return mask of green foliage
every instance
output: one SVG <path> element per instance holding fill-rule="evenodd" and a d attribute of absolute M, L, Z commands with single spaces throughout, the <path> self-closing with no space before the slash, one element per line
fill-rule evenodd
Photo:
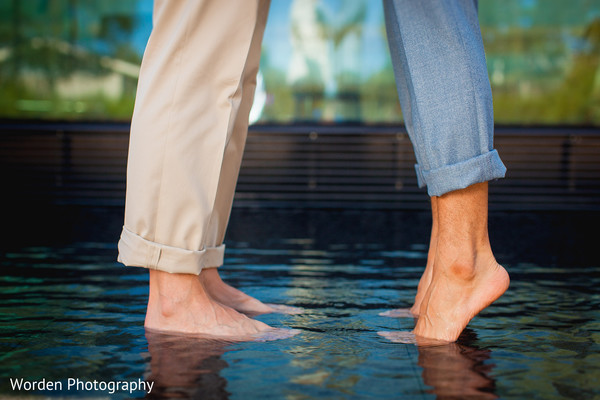
<path fill-rule="evenodd" d="M 132 112 L 141 50 L 135 39 L 148 25 L 140 24 L 139 0 L 102 1 L 98 0 L 0 0 L 0 118 L 85 119 L 128 120 Z M 514 0 L 487 0 L 480 2 L 480 16 L 494 98 L 495 117 L 498 123 L 515 124 L 557 124 L 600 125 L 600 17 L 600 0 L 552 0 L 536 1 Z M 402 120 L 390 58 L 376 70 L 362 74 L 348 70 L 334 70 L 334 82 L 324 83 L 319 65 L 307 60 L 308 76 L 291 84 L 287 81 L 287 72 L 270 48 L 264 48 L 261 66 L 267 97 L 260 121 L 285 123 L 294 121 L 396 123 Z M 347 36 L 362 35 L 367 19 L 367 9 L 358 7 L 348 19 L 330 26 L 326 15 L 321 18 L 320 32 L 331 40 L 333 66 L 344 53 L 338 51 Z M 383 19 L 374 31 L 380 32 L 379 37 L 370 39 L 385 42 Z"/>

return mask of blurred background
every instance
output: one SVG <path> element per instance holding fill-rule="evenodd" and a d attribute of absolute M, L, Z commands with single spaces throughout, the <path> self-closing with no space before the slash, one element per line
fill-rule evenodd
<path fill-rule="evenodd" d="M 251 113 L 252 125 L 235 205 L 289 207 L 427 208 L 427 197 L 416 187 L 411 146 L 404 129 L 385 33 L 382 3 L 370 0 L 273 0 L 265 35 L 255 103 Z M 127 143 L 139 66 L 152 25 L 152 1 L 146 0 L 0 0 L 0 176 L 13 190 L 6 201 L 19 203 L 33 199 L 44 204 L 123 205 Z M 600 0 L 481 0 L 480 17 L 494 99 L 497 147 L 509 169 L 507 178 L 492 185 L 491 207 L 503 209 L 599 209 L 600 191 Z"/>
<path fill-rule="evenodd" d="M 0 118 L 128 121 L 131 115 L 139 66 L 152 24 L 152 0 L 97 1 L 65 0 L 1 0 L 0 5 Z M 279 0 L 273 2 L 264 39 L 260 85 L 252 118 L 254 122 L 266 123 L 317 122 L 398 123 L 401 117 L 386 40 L 381 2 L 369 0 L 307 0 L 301 1 Z M 600 83 L 598 66 L 600 61 L 600 2 L 592 0 L 481 0 L 480 18 L 495 101 L 496 120 L 499 124 L 576 125 L 594 126 L 600 124 Z"/>

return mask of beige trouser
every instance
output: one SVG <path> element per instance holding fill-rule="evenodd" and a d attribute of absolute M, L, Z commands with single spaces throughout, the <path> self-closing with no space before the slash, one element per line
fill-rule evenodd
<path fill-rule="evenodd" d="M 119 261 L 128 266 L 138 266 L 175 273 L 199 274 L 203 268 L 220 266 L 223 262 L 224 248 L 223 242 L 246 138 L 249 113 L 252 103 L 260 57 L 261 43 L 270 0 L 155 0 L 152 32 L 143 58 L 132 122 L 128 163 L 125 223 L 119 243 Z"/>

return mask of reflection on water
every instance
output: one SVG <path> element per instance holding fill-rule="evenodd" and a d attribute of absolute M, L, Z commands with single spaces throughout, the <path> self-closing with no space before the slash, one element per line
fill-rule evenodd
<path fill-rule="evenodd" d="M 174 398 L 226 399 L 232 394 L 226 390 L 227 380 L 221 376 L 221 371 L 230 365 L 221 357 L 234 347 L 234 343 L 207 338 L 159 333 L 146 330 L 146 338 L 151 359 L 150 370 L 146 380 L 154 383 L 153 391 L 145 397 L 151 399 Z M 475 332 L 467 328 L 457 343 L 434 346 L 417 346 L 418 357 L 417 365 L 422 368 L 423 383 L 431 388 L 424 391 L 437 395 L 439 399 L 448 398 L 463 398 L 496 399 L 494 381 L 490 376 L 494 365 L 484 363 L 491 358 L 491 350 L 472 347 L 472 343 L 477 340 Z M 291 382 L 300 386 L 309 386 L 318 387 L 326 385 L 344 394 L 353 395 L 355 383 L 364 378 L 356 374 L 340 379 L 334 367 L 353 368 L 367 361 L 368 351 L 352 341 L 318 340 L 318 346 L 298 346 L 289 349 L 299 358 L 293 365 L 312 371 L 291 378 Z M 309 357 L 312 352 L 329 355 L 333 362 L 329 362 L 320 357 Z M 348 351 L 354 347 L 355 351 Z"/>
<path fill-rule="evenodd" d="M 489 349 L 473 347 L 469 344 L 477 340 L 474 331 L 467 328 L 461 336 L 458 342 L 440 346 L 418 346 L 418 365 L 423 368 L 422 376 L 425 384 L 432 387 L 428 392 L 438 395 L 437 399 L 450 398 L 462 398 L 495 399 L 499 397 L 495 394 L 495 383 L 491 376 L 493 369 L 493 365 L 485 362 L 491 358 L 492 353 Z"/>
<path fill-rule="evenodd" d="M 155 384 L 152 392 L 145 397 L 152 399 L 177 398 L 228 399 L 230 394 L 226 390 L 227 381 L 220 375 L 221 370 L 229 366 L 221 357 L 232 343 L 207 338 L 179 335 L 170 335 L 146 330 L 145 334 L 151 359 L 150 364 L 150 374 L 146 379 Z"/>
<path fill-rule="evenodd" d="M 600 373 L 600 326 L 597 261 L 583 250 L 592 240 L 578 228 L 583 221 L 600 222 L 600 216 L 575 216 L 527 215 L 523 231 L 539 231 L 539 235 L 509 234 L 520 221 L 518 213 L 492 221 L 492 239 L 513 279 L 509 292 L 474 320 L 455 345 L 421 347 L 392 343 L 376 334 L 380 331 L 410 331 L 414 325 L 412 318 L 391 318 L 378 315 L 389 309 L 409 306 L 427 255 L 428 214 L 368 212 L 237 212 L 230 227 L 226 265 L 222 270 L 226 280 L 265 301 L 305 308 L 303 315 L 261 315 L 259 319 L 275 327 L 298 329 L 301 333 L 289 339 L 269 342 L 231 343 L 147 332 L 142 328 L 147 297 L 147 273 L 142 269 L 120 267 L 115 261 L 116 245 L 112 242 L 64 240 L 60 245 L 15 248 L 2 253 L 0 287 L 0 396 L 109 396 L 105 393 L 47 392 L 13 392 L 8 379 L 12 377 L 65 381 L 70 377 L 91 380 L 146 380 L 154 382 L 153 393 L 135 392 L 132 397 L 225 399 L 266 398 L 280 399 L 383 398 L 447 399 L 452 398 L 528 398 L 532 399 L 593 398 L 600 396 L 595 380 Z M 122 215 L 117 216 L 118 223 L 105 222 L 117 238 Z M 130 398 L 129 393 L 117 393 L 116 398 Z M 562 227 L 548 233 L 549 227 Z"/>

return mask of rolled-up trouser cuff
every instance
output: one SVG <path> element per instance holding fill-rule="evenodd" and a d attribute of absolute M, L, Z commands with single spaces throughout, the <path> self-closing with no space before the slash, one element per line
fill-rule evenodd
<path fill-rule="evenodd" d="M 118 245 L 119 255 L 117 260 L 127 266 L 135 266 L 158 270 L 171 273 L 182 273 L 199 275 L 203 268 L 217 267 L 223 264 L 225 245 L 207 248 L 195 251 L 170 246 L 157 243 L 147 240 L 123 227 L 122 233 Z"/>
<path fill-rule="evenodd" d="M 417 178 L 418 187 L 421 188 L 425 187 L 426 185 L 421 168 L 420 168 L 419 164 L 415 164 L 414 166 Z"/>
<path fill-rule="evenodd" d="M 455 164 L 432 170 L 424 170 L 417 166 L 417 175 L 420 187 L 426 185 L 429 196 L 440 196 L 451 191 L 465 188 L 473 184 L 503 178 L 506 172 L 506 168 L 502 162 L 496 149 L 484 154 Z"/>

